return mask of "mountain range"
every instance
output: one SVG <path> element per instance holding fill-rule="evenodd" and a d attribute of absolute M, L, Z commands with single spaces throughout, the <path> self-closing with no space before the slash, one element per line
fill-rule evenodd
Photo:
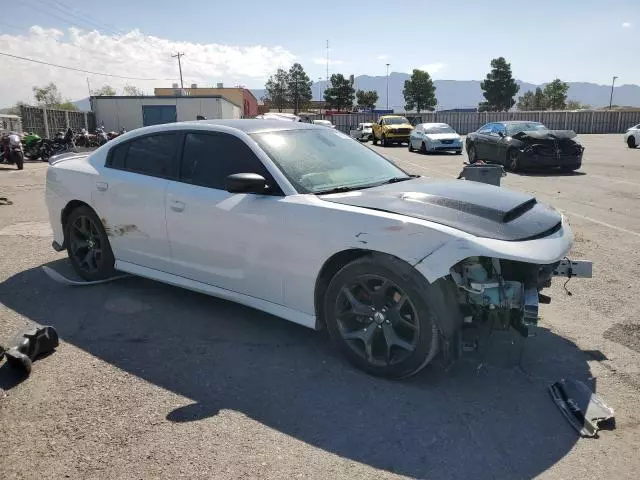
<path fill-rule="evenodd" d="M 480 85 L 482 81 L 476 80 L 462 81 L 458 80 L 435 80 L 436 92 L 438 103 L 437 109 L 441 110 L 457 108 L 476 108 L 484 99 Z M 568 95 L 568 100 L 575 100 L 595 108 L 608 106 L 611 92 L 611 86 L 582 82 L 567 82 L 569 86 Z M 385 76 L 374 76 L 362 75 L 355 78 L 354 85 L 356 89 L 377 91 L 379 100 L 376 108 L 387 108 L 386 96 L 387 80 Z M 389 107 L 398 110 L 402 110 L 405 104 L 402 92 L 405 80 L 409 80 L 410 74 L 394 72 L 389 75 Z M 614 88 L 613 105 L 640 106 L 640 85 L 621 85 Z M 517 96 L 521 96 L 527 91 L 534 91 L 538 87 L 544 88 L 545 84 L 538 85 L 531 83 L 515 80 L 520 87 Z M 328 82 L 319 81 L 312 86 L 313 100 L 319 100 Z M 265 96 L 265 89 L 250 89 L 259 100 Z"/>

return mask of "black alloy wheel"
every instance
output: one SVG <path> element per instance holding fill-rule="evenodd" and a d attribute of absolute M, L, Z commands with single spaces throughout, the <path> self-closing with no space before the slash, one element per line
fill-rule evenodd
<path fill-rule="evenodd" d="M 429 286 L 411 266 L 397 259 L 381 255 L 358 259 L 344 267 L 331 281 L 325 297 L 325 318 L 331 338 L 351 363 L 371 374 L 391 378 L 402 378 L 416 373 L 434 358 L 438 351 L 439 333 L 435 325 L 429 304 Z"/>
<path fill-rule="evenodd" d="M 106 279 L 114 275 L 114 257 L 105 231 L 96 214 L 89 207 L 79 207 L 69 215 L 66 228 L 66 239 L 68 255 L 72 265 L 77 274 L 89 281 Z"/>

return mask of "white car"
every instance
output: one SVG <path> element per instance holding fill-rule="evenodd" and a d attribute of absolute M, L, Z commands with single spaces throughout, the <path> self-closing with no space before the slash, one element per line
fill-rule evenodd
<path fill-rule="evenodd" d="M 417 125 L 410 134 L 408 147 L 409 151 L 419 150 L 422 153 L 434 152 L 451 151 L 461 155 L 463 146 L 460 135 L 457 134 L 455 130 L 445 123 L 423 123 Z"/>
<path fill-rule="evenodd" d="M 313 124 L 331 128 L 335 129 L 335 125 L 333 125 L 330 121 L 326 120 L 322 120 L 318 119 L 319 120 L 313 120 L 312 122 Z"/>
<path fill-rule="evenodd" d="M 640 145 L 640 124 L 635 126 L 628 129 L 624 136 L 624 140 L 626 144 L 627 144 L 629 148 L 635 148 Z"/>
<path fill-rule="evenodd" d="M 372 132 L 372 123 L 360 123 L 356 129 L 350 130 L 350 136 L 360 141 L 367 141 L 371 138 Z"/>
<path fill-rule="evenodd" d="M 529 195 L 469 181 L 432 179 L 409 175 L 374 151 L 338 131 L 305 123 L 247 119 L 174 123 L 151 126 L 125 133 L 89 154 L 71 155 L 50 163 L 46 178 L 46 200 L 57 252 L 66 249 L 74 270 L 86 280 L 108 279 L 118 270 L 237 302 L 315 329 L 326 327 L 338 348 L 356 365 L 373 374 L 397 378 L 417 373 L 441 351 L 454 358 L 463 323 L 466 328 L 492 321 L 492 329 L 514 327 L 522 331 L 538 320 L 538 293 L 561 270 L 574 238 L 561 215 Z"/>

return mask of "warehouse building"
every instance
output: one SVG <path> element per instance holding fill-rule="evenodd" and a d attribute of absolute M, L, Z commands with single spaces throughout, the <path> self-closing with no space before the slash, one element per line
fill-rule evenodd
<path fill-rule="evenodd" d="M 242 117 L 242 107 L 227 98 L 220 95 L 192 95 L 186 96 L 159 97 L 155 96 L 90 96 L 91 109 L 95 114 L 97 126 L 103 125 L 106 131 L 132 130 L 140 127 L 165 123 L 197 120 L 199 116 L 209 119 L 236 119 Z"/>
<path fill-rule="evenodd" d="M 172 88 L 155 88 L 154 91 L 155 96 L 169 97 L 174 96 L 223 96 L 233 103 L 242 107 L 242 118 L 253 117 L 259 114 L 258 109 L 258 101 L 251 91 L 243 87 L 224 87 L 224 83 L 218 83 L 216 87 L 200 87 L 196 84 L 192 84 L 190 88 L 179 88 L 178 84 L 173 84 Z"/>

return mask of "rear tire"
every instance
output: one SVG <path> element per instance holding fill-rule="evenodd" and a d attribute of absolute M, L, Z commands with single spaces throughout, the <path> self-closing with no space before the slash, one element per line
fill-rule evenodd
<path fill-rule="evenodd" d="M 378 142 L 376 137 L 374 133 L 372 133 L 372 143 L 373 145 L 377 145 Z"/>
<path fill-rule="evenodd" d="M 81 206 L 72 211 L 69 215 L 65 227 L 65 240 L 69 259 L 75 272 L 84 279 L 90 281 L 102 280 L 112 277 L 115 272 L 115 259 L 106 233 L 101 221 L 93 210 L 86 206 Z"/>
<path fill-rule="evenodd" d="M 374 254 L 356 260 L 343 267 L 330 281 L 324 300 L 324 309 L 327 328 L 333 342 L 352 364 L 370 374 L 390 378 L 403 378 L 417 373 L 437 355 L 440 341 L 440 336 L 431 304 L 438 301 L 434 286 L 429 284 L 419 273 L 408 264 L 396 258 L 383 254 Z"/>
<path fill-rule="evenodd" d="M 408 143 L 408 148 L 409 152 L 413 152 L 414 150 L 413 145 L 412 147 L 412 143 L 410 140 Z"/>
<path fill-rule="evenodd" d="M 627 140 L 627 144 L 629 148 L 635 149 L 637 147 L 636 143 L 635 138 L 634 136 L 629 136 Z"/>

